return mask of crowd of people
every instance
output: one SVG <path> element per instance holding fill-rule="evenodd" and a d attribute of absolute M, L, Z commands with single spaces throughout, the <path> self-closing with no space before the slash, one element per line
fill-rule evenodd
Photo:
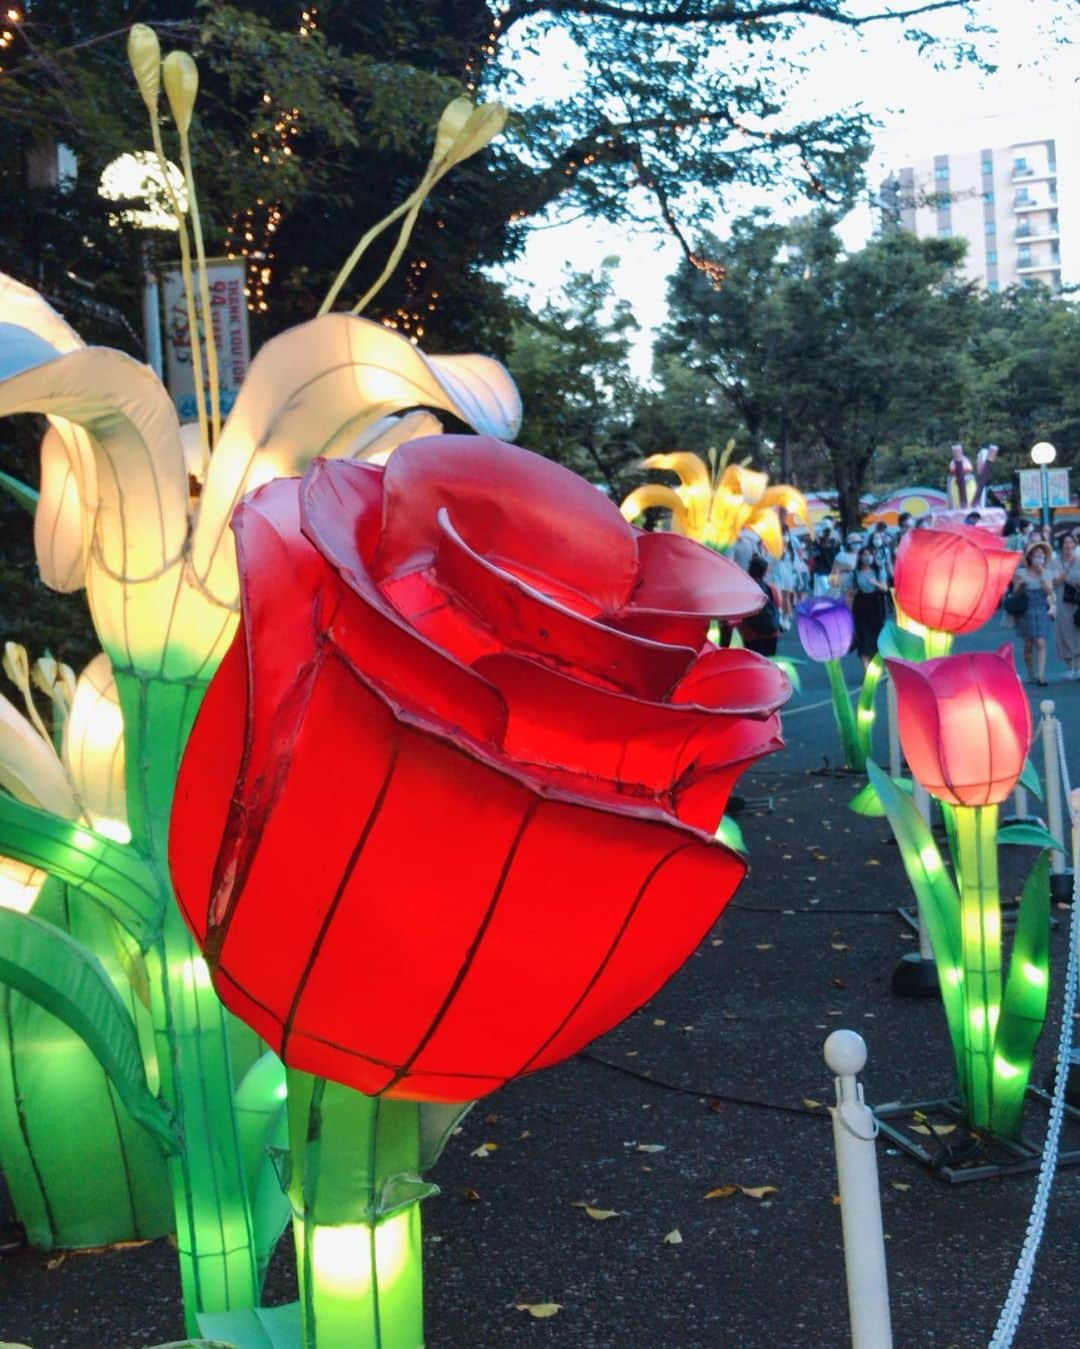
<path fill-rule="evenodd" d="M 784 522 L 782 557 L 768 557 L 755 534 L 743 530 L 731 556 L 760 585 L 767 598 L 762 612 L 740 626 L 744 644 L 766 655 L 775 654 L 779 634 L 790 626 L 796 603 L 812 594 L 842 599 L 851 607 L 855 632 L 853 648 L 865 667 L 876 653 L 879 634 L 889 616 L 896 552 L 907 531 L 930 526 L 928 516 L 917 519 L 902 513 L 894 530 L 879 521 L 868 531 L 853 531 L 843 535 L 836 520 L 824 519 L 811 534 L 794 532 Z M 1052 531 L 1026 518 L 1010 516 L 1003 534 L 1007 546 L 1023 555 L 1009 590 L 1026 598 L 1014 607 L 1024 612 L 1003 614 L 1003 624 L 1014 629 L 1022 644 L 1023 662 L 1029 682 L 1044 687 L 1050 638 L 1070 680 L 1080 678 L 1080 540 L 1070 531 L 1053 539 Z M 971 511 L 964 522 L 977 526 L 980 513 Z"/>

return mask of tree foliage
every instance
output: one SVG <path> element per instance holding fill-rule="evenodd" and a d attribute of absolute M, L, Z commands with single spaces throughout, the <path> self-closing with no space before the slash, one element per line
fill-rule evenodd
<path fill-rule="evenodd" d="M 662 331 L 657 350 L 669 358 L 677 352 L 706 388 L 719 390 L 741 421 L 750 451 L 758 458 L 774 457 L 781 478 L 836 488 L 846 523 L 859 518 L 858 502 L 875 455 L 882 447 L 917 439 L 946 444 L 956 437 L 956 422 L 969 388 L 969 366 L 965 349 L 977 315 L 974 291 L 957 273 L 964 243 L 953 240 L 920 240 L 904 232 L 875 239 L 860 251 L 845 255 L 829 215 L 818 215 L 784 228 L 753 218 L 738 222 L 727 244 L 713 243 L 728 272 L 723 290 L 713 293 L 693 268 L 683 264 L 670 284 L 670 320 Z"/>
<path fill-rule="evenodd" d="M 617 502 L 628 491 L 640 450 L 633 436 L 631 422 L 643 393 L 627 367 L 631 335 L 639 328 L 626 301 L 613 299 L 611 277 L 615 259 L 608 259 L 595 274 L 567 272 L 561 301 L 549 301 L 535 314 L 522 307 L 512 327 L 508 362 L 522 395 L 525 417 L 519 439 L 522 444 L 560 462 L 600 486 Z"/>
<path fill-rule="evenodd" d="M 128 231 L 111 229 L 95 188 L 101 168 L 124 149 L 146 144 L 143 114 L 125 65 L 125 29 L 135 19 L 158 26 L 164 46 L 184 46 L 200 59 L 202 86 L 195 150 L 212 249 L 245 245 L 270 255 L 266 312 L 257 339 L 311 313 L 354 240 L 412 187 L 423 167 L 437 110 L 461 90 L 513 98 L 519 107 L 512 135 L 441 183 L 422 213 L 402 270 L 372 308 L 445 351 L 478 346 L 485 335 L 497 353 L 506 322 L 497 288 L 477 283 L 483 266 L 515 257 L 528 220 L 555 203 L 612 220 L 661 222 L 686 242 L 684 224 L 722 206 L 730 185 L 782 183 L 817 202 L 846 202 L 858 183 L 869 137 L 866 111 L 841 107 L 815 118 L 799 118 L 787 106 L 804 64 L 836 37 L 882 24 L 926 50 L 964 59 L 974 55 L 980 0 L 905 0 L 876 10 L 859 0 L 415 0 L 325 1 L 316 11 L 291 0 L 34 0 L 2 58 L 0 109 L 8 133 L 0 153 L 0 205 L 12 226 L 0 249 L 0 265 L 46 288 L 69 311 L 82 304 L 83 324 L 101 322 L 106 340 L 138 349 L 136 241 Z M 557 32 L 573 69 L 530 101 L 518 81 L 522 54 Z M 72 147 L 80 166 L 77 184 L 66 193 L 27 184 L 27 156 L 54 140 Z M 364 289 L 386 255 L 373 255 L 354 283 Z M 969 21 L 958 39 L 948 23 L 957 15 Z M 173 245 L 164 237 L 155 246 L 168 257 Z"/>

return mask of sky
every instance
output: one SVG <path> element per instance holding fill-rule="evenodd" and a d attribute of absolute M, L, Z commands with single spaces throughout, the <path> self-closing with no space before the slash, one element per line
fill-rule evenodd
<path fill-rule="evenodd" d="M 898 41 L 896 24 L 873 25 L 858 35 L 836 34 L 802 83 L 788 94 L 794 110 L 802 116 L 860 104 L 880 122 L 867 179 L 875 185 L 888 171 L 929 155 L 1007 145 L 1022 138 L 1053 136 L 1058 140 L 1058 163 L 1075 165 L 1075 218 L 1080 231 L 1080 83 L 1075 46 L 1049 44 L 1040 26 L 1050 7 L 1042 0 L 985 0 L 978 14 L 1000 30 L 990 42 L 999 69 L 989 76 L 969 66 L 939 70 L 911 44 Z M 617 295 L 629 301 L 643 330 L 635 342 L 630 364 L 641 380 L 649 377 L 651 330 L 665 319 L 665 279 L 681 261 L 681 249 L 671 236 L 643 232 L 635 237 L 598 221 L 546 219 L 532 230 L 523 256 L 508 273 L 513 288 L 539 305 L 550 296 L 559 297 L 561 271 L 568 262 L 577 270 L 595 270 L 608 255 L 621 258 L 615 282 Z M 573 75 L 573 49 L 554 38 L 536 59 L 521 58 L 525 98 L 543 97 L 546 87 L 555 92 Z M 869 205 L 857 208 L 840 226 L 845 245 L 857 249 L 870 236 L 875 224 Z M 743 194 L 730 200 L 730 215 L 739 215 L 756 205 L 768 205 L 781 220 L 800 213 L 773 196 Z M 1072 37 L 1080 45 L 1080 8 Z M 1063 194 L 1062 220 L 1071 214 Z M 958 29 L 961 20 L 949 15 L 948 24 Z M 723 236 L 723 221 L 712 227 Z M 1066 193 L 1066 173 L 1059 186 Z"/>

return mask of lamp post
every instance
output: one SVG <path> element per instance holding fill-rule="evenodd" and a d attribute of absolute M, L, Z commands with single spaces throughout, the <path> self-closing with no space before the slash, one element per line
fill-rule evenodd
<path fill-rule="evenodd" d="M 1034 445 L 1030 452 L 1031 461 L 1038 466 L 1040 474 L 1041 522 L 1044 529 L 1049 532 L 1051 522 L 1050 515 L 1048 466 L 1053 463 L 1056 457 L 1056 449 L 1054 445 L 1048 442 L 1042 441 Z"/>

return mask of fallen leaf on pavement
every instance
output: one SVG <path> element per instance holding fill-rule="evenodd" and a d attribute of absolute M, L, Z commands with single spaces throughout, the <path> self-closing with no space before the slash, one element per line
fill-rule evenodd
<path fill-rule="evenodd" d="M 666 1234 L 663 1240 L 664 1244 L 669 1244 L 673 1245 L 682 1244 L 683 1239 L 678 1229 L 674 1229 Z"/>
<path fill-rule="evenodd" d="M 654 1144 L 637 1144 L 636 1151 L 643 1153 L 657 1153 L 666 1150 L 666 1145 Z"/>
<path fill-rule="evenodd" d="M 731 1184 L 727 1184 L 715 1188 L 711 1190 L 704 1195 L 704 1199 L 709 1200 L 727 1198 L 739 1192 L 739 1186 Z"/>
<path fill-rule="evenodd" d="M 543 1319 L 553 1316 L 561 1310 L 562 1304 L 550 1302 L 533 1304 L 523 1303 L 514 1304 L 516 1310 L 528 1312 L 533 1317 L 537 1319 Z"/>
<path fill-rule="evenodd" d="M 572 1201 L 571 1206 L 583 1209 L 588 1216 L 594 1220 L 601 1221 L 609 1219 L 619 1215 L 619 1211 L 603 1209 L 591 1205 L 585 1201 Z"/>
<path fill-rule="evenodd" d="M 763 1199 L 766 1195 L 777 1192 L 777 1187 L 773 1185 L 763 1185 L 756 1187 L 751 1187 L 739 1186 L 740 1191 L 748 1197 L 758 1200 Z"/>

